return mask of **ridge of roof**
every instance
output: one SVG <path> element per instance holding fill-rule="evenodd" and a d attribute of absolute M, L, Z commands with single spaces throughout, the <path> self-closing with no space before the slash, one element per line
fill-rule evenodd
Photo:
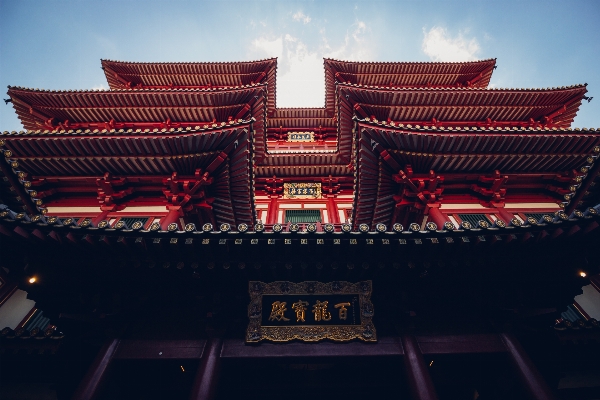
<path fill-rule="evenodd" d="M 325 107 L 279 107 L 274 111 L 298 110 L 309 110 L 326 111 Z"/>
<path fill-rule="evenodd" d="M 234 127 L 248 124 L 254 122 L 254 118 L 247 120 L 239 119 L 235 121 L 216 123 L 208 123 L 203 126 L 199 126 L 182 128 L 158 129 L 159 128 L 149 129 L 112 129 L 108 130 L 104 129 L 96 129 L 56 130 L 37 130 L 5 131 L 0 133 L 0 140 L 6 137 L 41 135 L 57 135 L 102 134 L 144 134 L 153 133 L 158 135 L 167 133 L 191 133 L 222 130 L 230 127 Z"/>
<path fill-rule="evenodd" d="M 227 67 L 232 66 L 249 66 L 255 69 L 258 67 L 268 74 L 273 74 L 272 83 L 273 87 L 272 94 L 272 100 L 268 100 L 272 103 L 272 108 L 276 108 L 276 78 L 278 66 L 277 57 L 251 61 L 204 62 L 136 62 L 101 59 L 101 64 L 107 79 L 110 88 L 118 87 L 122 85 L 114 85 L 105 66 L 111 71 L 116 68 L 129 66 L 134 69 L 146 66 L 153 66 L 169 68 L 175 66 L 198 66 L 202 67 L 207 66 Z M 164 75 L 175 76 L 188 76 L 198 74 L 205 76 L 215 76 L 222 75 L 224 72 L 209 71 L 190 73 L 178 73 L 174 71 L 169 71 Z M 227 90 L 228 86 L 216 90 Z M 139 77 L 145 75 L 140 72 Z"/>
<path fill-rule="evenodd" d="M 371 65 L 376 64 L 391 64 L 395 65 L 399 64 L 403 64 L 410 65 L 408 64 L 419 65 L 436 65 L 451 64 L 455 65 L 462 64 L 468 64 L 483 63 L 493 61 L 497 61 L 497 58 L 491 58 L 479 60 L 467 61 L 442 62 L 436 61 L 395 61 L 397 62 L 389 61 L 355 61 L 343 60 L 331 58 L 324 58 L 324 63 L 327 61 L 332 61 L 344 63 L 355 64 Z"/>
<path fill-rule="evenodd" d="M 547 92 L 583 88 L 587 88 L 587 83 L 581 84 L 575 84 L 567 86 L 542 88 L 494 88 L 472 87 L 403 87 L 373 86 L 349 83 L 345 82 L 346 83 L 335 83 L 339 86 L 359 88 L 381 90 L 406 91 L 416 90 L 425 91 L 479 91 L 483 92 L 522 91 L 532 91 Z"/>
<path fill-rule="evenodd" d="M 220 64 L 227 65 L 234 64 L 238 64 L 245 63 L 243 64 L 259 63 L 271 61 L 277 62 L 277 56 L 272 58 L 268 58 L 256 60 L 246 61 L 227 61 L 221 62 L 217 61 L 193 62 L 154 62 L 132 61 L 126 61 L 107 59 L 101 59 L 101 62 L 119 63 L 126 64 L 133 64 L 140 65 L 144 64 L 161 65 L 201 65 Z"/>
<path fill-rule="evenodd" d="M 7 86 L 9 90 L 17 90 L 38 93 L 54 93 L 61 94 L 80 93 L 101 93 L 105 94 L 116 93 L 138 93 L 161 92 L 223 92 L 231 90 L 239 90 L 260 87 L 266 87 L 267 83 L 255 83 L 255 84 L 217 88 L 185 88 L 179 89 L 175 88 L 145 89 L 94 89 L 50 90 L 35 88 L 30 88 L 18 86 Z"/>
<path fill-rule="evenodd" d="M 400 224 L 395 224 L 390 231 L 384 223 L 385 231 L 381 231 L 377 228 L 371 230 L 368 225 L 363 224 L 357 229 L 352 229 L 351 225 L 345 224 L 349 229 L 342 232 L 316 232 L 305 231 L 308 235 L 316 238 L 324 235 L 334 235 L 341 238 L 350 239 L 350 236 L 342 236 L 343 233 L 356 232 L 362 233 L 364 239 L 373 238 L 367 233 L 377 233 L 388 238 L 392 235 L 402 238 L 411 238 L 422 239 L 427 235 L 437 237 L 451 237 L 469 235 L 479 236 L 485 233 L 490 235 L 518 233 L 524 233 L 530 230 L 540 230 L 554 226 L 559 227 L 563 224 L 574 225 L 581 221 L 591 221 L 599 218 L 600 204 L 589 208 L 584 212 L 576 210 L 569 216 L 562 210 L 547 214 L 552 221 L 532 223 L 528 220 L 523 223 L 516 219 L 509 224 L 487 227 L 468 227 L 464 224 L 461 228 L 449 229 L 443 228 L 434 230 L 414 231 L 411 226 L 405 227 Z M 31 226 L 35 224 L 38 228 L 52 229 L 56 227 L 68 227 L 86 232 L 95 232 L 108 235 L 122 236 L 127 234 L 139 236 L 153 237 L 157 234 L 177 235 L 186 234 L 191 236 L 220 234 L 218 236 L 245 235 L 269 235 L 261 224 L 261 228 L 242 231 L 237 231 L 228 223 L 220 224 L 225 228 L 213 227 L 210 223 L 203 226 L 198 230 L 193 222 L 180 230 L 176 225 L 174 229 L 161 230 L 159 226 L 154 225 L 148 230 L 121 229 L 111 227 L 107 220 L 102 220 L 95 227 L 90 218 L 85 218 L 84 222 L 79 225 L 74 224 L 74 218 L 60 218 L 53 216 L 47 217 L 39 214 L 30 216 L 23 212 L 17 213 L 7 207 L 0 209 L 0 223 L 17 223 L 22 226 Z M 70 220 L 66 225 L 63 220 Z"/>
<path fill-rule="evenodd" d="M 457 132 L 499 132 L 501 131 L 528 132 L 596 132 L 600 135 L 600 127 L 596 128 L 574 128 L 554 127 L 550 128 L 546 127 L 543 128 L 539 127 L 479 127 L 466 125 L 462 127 L 437 127 L 429 125 L 422 126 L 418 124 L 396 124 L 393 122 L 387 124 L 387 121 L 371 120 L 370 118 L 360 119 L 354 116 L 353 119 L 359 122 L 390 129 L 403 129 L 415 131 L 423 131 L 446 132 L 450 131 Z"/>

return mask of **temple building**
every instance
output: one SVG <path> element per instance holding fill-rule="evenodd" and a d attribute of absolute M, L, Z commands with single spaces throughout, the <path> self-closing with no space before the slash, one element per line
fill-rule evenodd
<path fill-rule="evenodd" d="M 596 251 L 600 238 L 600 161 L 600 130 L 570 127 L 579 109 L 589 101 L 586 84 L 540 89 L 489 88 L 496 59 L 467 62 L 353 62 L 324 59 L 325 99 L 323 108 L 278 108 L 276 99 L 277 58 L 251 62 L 207 63 L 150 63 L 101 60 L 109 89 L 64 91 L 9 87 L 6 103 L 13 106 L 25 130 L 0 133 L 0 316 L 0 398 L 87 399 L 224 399 L 387 398 L 410 399 L 594 399 L 600 388 L 600 254 Z"/>

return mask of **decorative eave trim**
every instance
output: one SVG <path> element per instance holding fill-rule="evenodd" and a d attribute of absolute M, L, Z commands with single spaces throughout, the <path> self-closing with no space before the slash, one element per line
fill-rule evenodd
<path fill-rule="evenodd" d="M 522 223 L 515 218 L 510 225 L 501 224 L 483 227 L 474 227 L 464 222 L 460 229 L 450 229 L 449 225 L 440 229 L 430 222 L 424 231 L 414 223 L 407 227 L 397 224 L 390 228 L 383 224 L 377 224 L 373 230 L 366 224 L 361 224 L 355 229 L 349 224 L 342 224 L 339 231 L 331 224 L 322 224 L 323 230 L 318 232 L 316 224 L 304 224 L 304 230 L 297 224 L 276 224 L 270 227 L 257 223 L 253 228 L 242 222 L 237 228 L 227 223 L 214 227 L 209 222 L 198 229 L 193 223 L 188 223 L 181 231 L 177 224 L 171 224 L 167 230 L 161 230 L 159 223 L 153 223 L 149 230 L 118 229 L 109 225 L 107 221 L 100 221 L 96 227 L 88 217 L 80 226 L 73 225 L 73 218 L 62 218 L 63 221 L 70 220 L 68 225 L 64 225 L 59 218 L 40 215 L 30 216 L 17 214 L 5 208 L 0 214 L 0 225 L 8 227 L 20 227 L 25 230 L 51 231 L 68 229 L 74 233 L 131 238 L 156 238 L 157 236 L 169 238 L 185 238 L 254 239 L 281 239 L 269 244 L 285 243 L 284 239 L 343 239 L 352 243 L 355 239 L 367 240 L 366 244 L 375 244 L 372 239 L 383 240 L 380 244 L 391 244 L 384 241 L 393 239 L 398 244 L 423 244 L 426 240 L 437 245 L 442 238 L 445 243 L 468 242 L 472 239 L 482 242 L 502 240 L 503 237 L 508 237 L 509 241 L 522 234 L 532 235 L 544 231 L 552 230 L 555 234 L 548 236 L 559 237 L 563 232 L 585 230 L 591 230 L 599 226 L 600 216 L 600 204 L 583 212 L 577 210 L 569 215 L 560 210 L 536 223 L 526 222 Z"/>
<path fill-rule="evenodd" d="M 354 116 L 353 120 L 363 124 L 380 127 L 389 130 L 420 132 L 468 133 L 477 134 L 481 132 L 506 132 L 510 131 L 518 134 L 523 132 L 540 133 L 565 132 L 588 134 L 593 133 L 600 136 L 600 128 L 572 128 L 554 127 L 550 128 L 546 127 L 479 127 L 472 126 L 454 127 L 439 127 L 428 125 L 387 123 L 386 121 L 381 121 L 374 119 L 367 118 L 363 119 Z"/>
<path fill-rule="evenodd" d="M 476 92 L 505 92 L 509 93 L 520 92 L 549 92 L 564 91 L 576 89 L 584 89 L 587 87 L 587 83 L 581 84 L 575 84 L 567 86 L 544 88 L 491 88 L 469 87 L 399 87 L 375 86 L 347 83 L 337 83 L 336 86 L 362 89 L 384 91 L 412 91 L 435 92 L 461 92 L 465 91 Z"/>
<path fill-rule="evenodd" d="M 166 134 L 176 134 L 180 133 L 184 134 L 217 132 L 221 130 L 250 124 L 256 121 L 253 117 L 247 120 L 240 119 L 233 121 L 214 123 L 207 123 L 206 125 L 200 126 L 182 128 L 158 129 L 112 129 L 108 130 L 104 129 L 100 130 L 99 129 L 55 130 L 39 130 L 11 131 L 13 132 L 5 131 L 0 133 L 0 137 L 4 137 L 8 138 L 18 136 L 26 136 L 30 137 L 37 136 L 68 136 L 73 137 L 85 135 L 92 135 L 96 136 L 107 135 L 115 136 L 120 135 L 153 135 L 160 136 Z"/>

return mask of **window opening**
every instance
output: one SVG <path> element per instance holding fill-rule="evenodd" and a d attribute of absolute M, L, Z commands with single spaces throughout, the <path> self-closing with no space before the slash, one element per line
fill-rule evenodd
<path fill-rule="evenodd" d="M 459 218 L 463 221 L 467 221 L 474 227 L 478 226 L 478 222 L 481 220 L 488 222 L 489 224 L 493 224 L 493 222 L 484 214 L 458 214 Z"/>
<path fill-rule="evenodd" d="M 543 217 L 544 215 L 548 215 L 545 213 L 524 213 L 524 214 L 526 217 L 527 218 L 533 217 L 536 221 L 540 221 Z M 547 213 L 550 214 L 552 213 Z"/>
<path fill-rule="evenodd" d="M 291 222 L 292 223 L 313 223 L 322 221 L 321 214 L 320 210 L 306 209 L 299 210 L 285 210 L 285 223 Z"/>
<path fill-rule="evenodd" d="M 123 221 L 129 229 L 131 229 L 134 223 L 139 221 L 140 222 L 141 222 L 144 228 L 149 218 L 147 217 L 121 217 L 118 221 Z"/>

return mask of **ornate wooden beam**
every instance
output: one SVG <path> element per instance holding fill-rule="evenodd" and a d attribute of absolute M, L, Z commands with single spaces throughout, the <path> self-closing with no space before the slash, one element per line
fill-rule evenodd
<path fill-rule="evenodd" d="M 406 335 L 402 337 L 402 346 L 404 350 L 404 364 L 409 384 L 413 399 L 420 400 L 438 400 L 434 385 L 418 345 L 417 340 L 412 336 Z"/>
<path fill-rule="evenodd" d="M 102 384 L 106 377 L 111 362 L 119 344 L 119 339 L 114 339 L 105 344 L 92 364 L 73 396 L 73 400 L 94 400 L 99 394 Z"/>
<path fill-rule="evenodd" d="M 545 381 L 537 369 L 516 338 L 511 334 L 503 333 L 501 337 L 511 357 L 520 378 L 532 399 L 539 400 L 556 400 L 557 398 Z"/>
<path fill-rule="evenodd" d="M 217 388 L 220 366 L 221 352 L 223 345 L 222 339 L 218 338 L 210 338 L 207 342 L 200 366 L 198 370 L 190 396 L 190 400 L 211 400 L 215 398 Z"/>

